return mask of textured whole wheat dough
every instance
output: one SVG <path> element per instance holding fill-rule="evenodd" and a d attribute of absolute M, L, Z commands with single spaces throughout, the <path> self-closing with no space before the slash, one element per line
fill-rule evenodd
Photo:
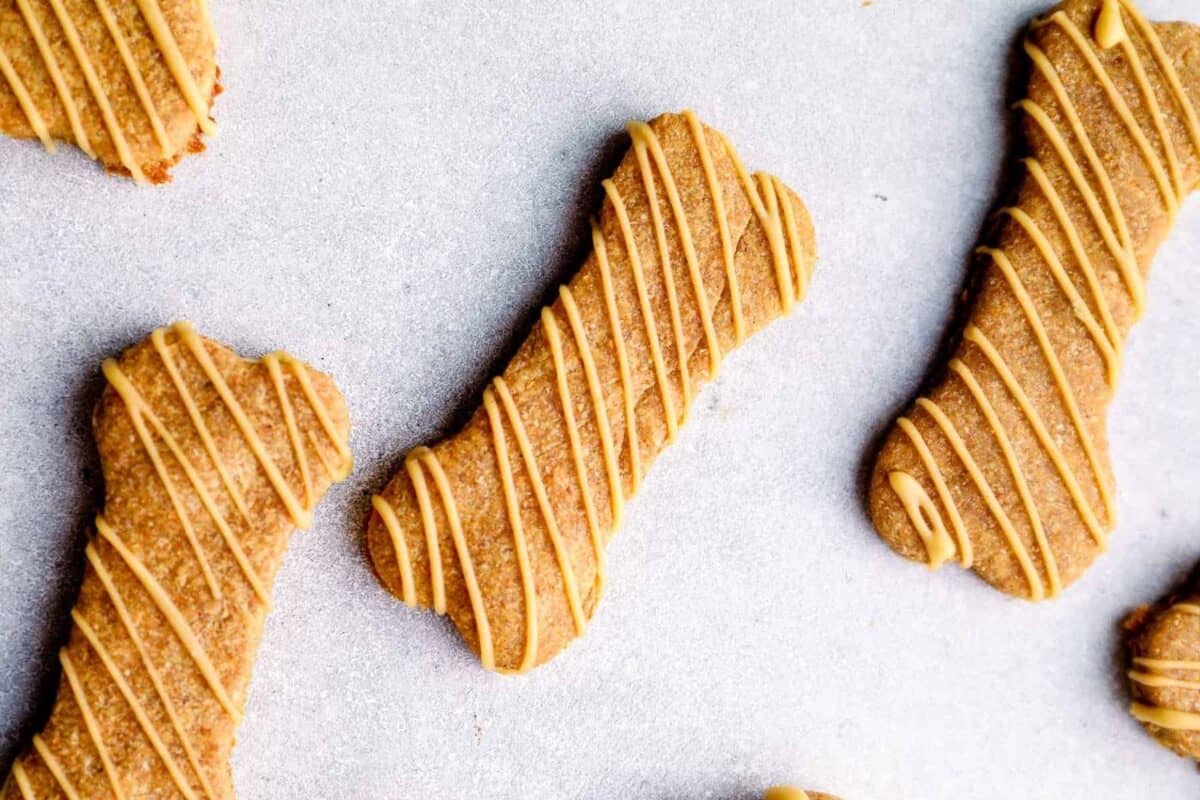
<path fill-rule="evenodd" d="M 43 798 L 233 798 L 228 761 L 269 603 L 273 580 L 292 529 L 307 526 L 314 506 L 333 482 L 345 476 L 350 466 L 347 408 L 331 379 L 280 353 L 251 362 L 179 325 L 159 331 L 103 367 L 109 382 L 95 410 L 93 424 L 105 481 L 105 503 L 86 551 L 85 572 L 68 643 L 60 651 L 62 674 L 49 720 L 14 764 L 0 797 L 4 800 Z"/>
<path fill-rule="evenodd" d="M 366 534 L 374 569 L 386 588 L 408 604 L 447 613 L 486 668 L 521 672 L 551 658 L 584 630 L 603 589 L 605 545 L 619 525 L 622 505 L 637 489 L 643 473 L 675 433 L 698 389 L 711 378 L 722 355 L 787 310 L 805 294 L 815 260 L 814 233 L 803 203 L 775 177 L 747 174 L 724 136 L 685 112 L 630 125 L 633 146 L 604 188 L 606 197 L 593 230 L 593 249 L 579 273 L 561 291 L 502 374 L 484 393 L 484 402 L 461 432 L 430 448 L 417 448 L 378 498 Z"/>
<path fill-rule="evenodd" d="M 0 132 L 19 138 L 37 138 L 52 152 L 56 140 L 75 144 L 112 172 L 129 175 L 140 182 L 166 183 L 170 168 L 187 153 L 202 152 L 201 132 L 211 134 L 216 130 L 209 116 L 212 99 L 220 90 L 215 55 L 216 39 L 205 0 L 0 0 Z"/>
<path fill-rule="evenodd" d="M 947 369 L 891 429 L 878 454 L 870 484 L 869 509 L 878 532 L 899 554 L 934 567 L 954 558 L 1000 590 L 1034 601 L 1054 595 L 1079 577 L 1103 549 L 1114 524 L 1115 489 L 1108 453 L 1106 416 L 1119 373 L 1124 340 L 1144 305 L 1144 280 L 1182 202 L 1200 178 L 1200 28 L 1183 24 L 1149 24 L 1129 1 L 1069 0 L 1035 23 L 1024 45 L 1032 70 L 1026 99 L 1019 103 L 1026 156 L 1014 205 L 1001 211 L 980 252 L 976 283 L 968 292 L 971 308 Z"/>
<path fill-rule="evenodd" d="M 1158 742 L 1181 756 L 1200 761 L 1200 569 L 1181 591 L 1158 605 L 1135 612 L 1126 623 L 1130 656 L 1128 677 L 1133 701 L 1130 712 Z"/>

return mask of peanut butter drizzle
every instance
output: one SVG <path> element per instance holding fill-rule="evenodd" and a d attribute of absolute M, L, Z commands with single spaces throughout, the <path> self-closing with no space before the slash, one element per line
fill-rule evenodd
<path fill-rule="evenodd" d="M 1156 182 L 1169 218 L 1174 218 L 1186 194 L 1180 158 L 1140 53 L 1121 13 L 1128 13 L 1188 128 L 1193 150 L 1200 155 L 1200 119 L 1153 27 L 1136 11 L 1130 0 L 1105 0 L 1094 29 L 1095 42 L 1104 50 L 1120 46 L 1150 117 L 1162 152 L 1156 149 L 1078 26 L 1061 10 L 1032 26 L 1058 25 L 1079 52 L 1136 146 Z M 1115 261 L 1138 317 L 1145 308 L 1145 283 L 1136 259 L 1129 225 L 1112 180 L 1054 64 L 1037 45 L 1027 39 L 1025 51 L 1050 88 L 1105 197 L 1106 213 L 1061 131 L 1046 110 L 1028 98 L 1016 104 L 1041 128 L 1082 198 L 1097 229 Z M 1049 203 L 1087 285 L 1100 319 L 1074 284 L 1059 255 L 1031 215 L 1021 208 L 1002 209 L 1030 238 L 1102 358 L 1109 386 L 1116 387 L 1123 356 L 1123 341 L 1094 264 L 1083 244 L 1081 233 L 1039 160 L 1024 160 L 1031 177 Z M 1023 311 L 1052 374 L 1094 478 L 1108 523 L 1115 521 L 1115 499 L 1104 478 L 1095 447 L 1082 418 L 1074 393 L 1035 305 L 1004 251 L 981 247 L 1000 270 Z M 983 351 L 1017 403 L 1055 467 L 1086 527 L 1099 546 L 1106 546 L 1107 536 L 1052 435 L 997 349 L 977 327 L 970 326 L 963 337 Z M 888 479 L 926 548 L 931 569 L 946 561 L 949 536 L 940 512 L 918 481 L 898 471 Z M 1000 445 L 1045 562 L 1052 597 L 1061 589 L 1052 553 L 1022 469 L 1007 433 L 979 384 L 967 385 Z M 941 472 L 916 427 L 906 418 L 898 423 L 916 449 L 959 535 L 959 551 L 965 566 L 971 562 L 961 519 Z M 986 481 L 982 485 L 970 465 L 966 467 L 1025 573 L 1035 599 L 1042 597 L 1036 573 L 1031 573 L 1023 544 L 1017 539 Z M 917 404 L 933 415 L 938 406 L 923 397 Z M 957 360 L 950 366 L 966 382 L 965 364 Z M 955 446 L 960 458 L 969 454 Z"/>
<path fill-rule="evenodd" d="M 63 0 L 48 0 L 92 97 L 100 110 L 103 121 L 121 163 L 138 183 L 146 183 L 146 178 L 132 152 L 86 47 Z M 201 131 L 209 135 L 215 134 L 216 128 L 209 116 L 208 102 L 202 95 L 168 24 L 156 0 L 135 0 L 165 62 Z M 117 50 L 164 158 L 172 157 L 171 144 L 161 117 L 116 16 L 106 0 L 94 0 L 98 12 Z M 92 158 L 96 156 L 84 129 L 79 110 L 55 57 L 44 29 L 27 0 L 16 0 L 21 16 L 33 38 L 67 116 L 76 144 Z M 4 52 L 0 48 L 0 71 L 12 89 L 29 123 L 47 150 L 53 152 L 55 148 L 41 114 Z M 201 4 L 202 20 L 215 40 L 206 5 Z"/>
<path fill-rule="evenodd" d="M 97 718 L 92 710 L 76 671 L 66 648 L 61 648 L 59 652 L 61 666 L 74 700 L 79 709 L 89 737 L 101 760 L 105 774 L 115 797 L 119 800 L 125 800 L 126 796 L 108 751 L 104 744 Z"/>
<path fill-rule="evenodd" d="M 76 626 L 104 666 L 107 673 L 128 705 L 139 725 L 182 795 L 189 800 L 196 800 L 197 796 L 185 778 L 147 714 L 144 708 L 97 634 L 91 627 L 77 609 L 73 609 L 71 616 Z"/>
<path fill-rule="evenodd" d="M 32 787 L 24 771 L 19 762 L 13 764 L 12 772 L 12 776 L 21 794 L 23 800 L 35 800 Z"/>
<path fill-rule="evenodd" d="M 1121 18 L 1119 0 L 1103 0 L 1102 7 L 1097 17 L 1094 34 L 1097 43 L 1103 50 L 1108 50 L 1129 39 Z"/>
<path fill-rule="evenodd" d="M 136 182 L 145 183 L 145 177 L 133 156 L 112 106 L 96 72 L 90 57 L 62 0 L 49 0 L 72 52 L 84 76 L 85 81 L 100 110 L 103 121 L 123 166 L 129 171 Z"/>
<path fill-rule="evenodd" d="M 44 763 L 59 787 L 68 800 L 79 800 L 79 793 L 66 775 L 58 759 L 53 753 L 40 734 L 33 736 L 33 746 L 39 757 Z M 12 767 L 15 774 L 20 767 L 20 763 L 16 762 Z"/>
<path fill-rule="evenodd" d="M 78 107 L 67 85 L 64 77 L 50 46 L 49 41 L 41 24 L 30 5 L 29 0 L 16 0 L 21 16 L 34 39 L 41 57 L 55 87 L 56 92 L 63 106 L 73 133 L 76 145 L 90 157 L 96 157 L 82 123 Z"/>
<path fill-rule="evenodd" d="M 176 439 L 114 360 L 104 363 L 103 372 L 124 405 L 135 432 L 165 489 L 214 598 L 224 597 L 199 544 L 179 492 L 170 477 L 155 437 L 164 443 L 231 552 L 265 613 L 271 597 L 195 468 Z M 98 536 L 111 546 L 148 595 L 190 657 L 216 701 L 236 723 L 242 718 L 239 705 L 228 692 L 199 637 L 164 587 L 101 515 L 95 520 Z M 310 514 L 314 499 L 309 468 L 283 372 L 286 367 L 340 458 L 341 464 L 331 465 L 320 455 L 331 476 L 343 478 L 350 465 L 349 447 L 337 436 L 327 409 L 314 390 L 306 367 L 286 354 L 276 353 L 263 358 L 280 406 L 280 412 L 305 489 L 304 514 Z M 98 548 L 90 542 L 85 553 L 140 660 L 206 798 L 218 796 L 204 772 L 197 751 L 167 693 L 160 672 Z M 181 794 L 188 800 L 200 798 L 150 719 L 143 704 L 95 630 L 77 609 L 71 613 L 77 629 L 104 667 Z M 205 345 L 185 322 L 171 329 L 192 354 L 239 427 L 246 443 L 294 519 L 288 498 L 297 503 L 265 445 L 212 362 Z M 245 504 L 233 483 L 196 402 L 169 351 L 164 329 L 153 332 L 151 341 L 233 504 L 245 515 Z M 61 652 L 64 672 L 116 796 L 122 797 L 119 779 L 105 747 L 101 724 L 88 703 L 65 648 Z M 69 799 L 78 794 L 40 737 L 36 736 L 33 745 Z M 309 435 L 314 451 L 321 455 L 320 443 Z"/>
<path fill-rule="evenodd" d="M 135 89 L 136 93 L 149 121 L 153 133 L 160 146 L 162 156 L 168 159 L 171 155 L 171 146 L 161 119 L 141 72 L 121 30 L 119 21 L 106 0 L 93 0 L 114 43 Z"/>
<path fill-rule="evenodd" d="M 763 800 L 809 800 L 810 796 L 804 790 L 788 786 L 779 786 L 768 789 L 764 795 Z"/>
<path fill-rule="evenodd" d="M 1134 657 L 1133 668 L 1126 674 L 1133 683 L 1155 688 L 1172 688 L 1200 692 L 1200 661 Z M 1200 731 L 1200 712 L 1164 707 L 1147 703 L 1136 702 L 1131 705 L 1131 714 L 1141 722 L 1152 724 L 1165 729 L 1181 731 Z M 1165 613 L 1177 612 L 1192 616 L 1200 616 L 1200 604 L 1181 602 L 1171 606 Z M 1191 677 L 1182 678 L 1172 674 L 1177 672 L 1194 673 Z"/>
<path fill-rule="evenodd" d="M 675 437 L 692 398 L 679 303 L 669 254 L 667 230 L 652 169 L 656 171 L 675 221 L 709 357 L 709 379 L 715 375 L 722 356 L 691 230 L 678 189 L 658 138 L 647 124 L 633 121 L 628 126 L 653 225 L 674 340 L 683 409 L 676 408 L 644 270 L 625 203 L 613 180 L 602 184 L 614 212 L 633 277 L 643 331 L 647 341 L 669 441 Z M 484 391 L 482 405 L 488 419 L 525 602 L 525 646 L 517 674 L 536 665 L 538 641 L 537 607 L 538 597 L 504 426 L 511 428 L 561 575 L 565 598 L 577 635 L 584 632 L 589 616 L 557 522 L 547 487 L 519 410 L 502 376 Z M 405 467 L 418 504 L 429 562 L 434 612 L 444 615 L 446 586 L 432 496 L 423 472 L 438 474 L 439 497 L 450 525 L 477 630 L 483 667 L 495 671 L 494 649 L 482 596 L 451 493 L 435 449 L 417 448 L 406 458 Z M 785 188 L 772 176 L 748 176 L 731 145 L 722 138 L 719 142 L 734 163 L 741 184 L 771 247 L 782 308 L 789 311 L 806 290 L 810 265 L 805 263 L 794 211 Z M 539 322 L 554 364 L 555 382 L 591 542 L 595 573 L 591 596 L 597 600 L 604 588 L 606 531 L 602 530 L 584 459 L 584 447 L 568 381 L 562 333 L 553 308 L 543 308 Z M 625 499 L 615 441 L 593 352 L 572 293 L 564 284 L 558 294 L 585 375 L 608 484 L 610 533 L 619 526 Z M 592 236 L 620 385 L 630 463 L 631 495 L 640 487 L 641 469 L 633 381 L 614 289 L 606 239 L 597 221 L 592 222 Z M 692 111 L 684 111 L 703 169 L 721 242 L 736 343 L 744 339 L 744 324 L 732 242 L 720 184 L 702 125 Z M 395 551 L 403 601 L 411 607 L 418 603 L 408 542 L 394 509 L 382 496 L 374 496 L 371 503 L 386 528 Z M 800 283 L 799 292 L 791 280 L 792 257 Z"/>
<path fill-rule="evenodd" d="M 137 5 L 148 25 L 169 69 L 194 116 L 201 131 L 208 135 L 216 134 L 216 126 L 209 116 L 208 101 L 201 94 L 189 69 L 185 59 L 163 14 L 157 0 L 136 0 Z M 203 17 L 211 24 L 205 7 Z"/>
<path fill-rule="evenodd" d="M 54 153 L 56 148 L 45 122 L 37 108 L 33 98 L 15 70 L 4 48 L 0 44 L 0 72 L 8 83 L 16 98 L 31 127 L 47 151 Z"/>
<path fill-rule="evenodd" d="M 193 743 L 188 735 L 162 680 L 160 672 L 155 665 L 143 638 L 140 634 L 124 600 L 94 545 L 89 543 L 85 551 L 89 563 L 95 571 L 126 632 L 137 651 L 142 664 L 155 690 L 156 696 L 163 706 L 174 731 L 184 750 L 206 796 L 215 797 L 216 793 L 200 766 L 200 760 Z"/>

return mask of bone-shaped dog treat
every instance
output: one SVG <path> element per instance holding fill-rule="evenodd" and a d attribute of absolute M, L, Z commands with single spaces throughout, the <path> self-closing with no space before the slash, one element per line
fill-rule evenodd
<path fill-rule="evenodd" d="M 1154 255 L 1200 175 L 1200 28 L 1181 24 L 1149 24 L 1127 0 L 1071 0 L 1034 24 L 1024 48 L 1033 66 L 1027 97 L 1019 103 L 1028 152 L 1015 204 L 1000 213 L 998 227 L 979 251 L 983 261 L 970 315 L 945 375 L 893 427 L 879 452 L 870 487 L 870 511 L 880 535 L 900 554 L 935 567 L 954 558 L 1002 591 L 1036 601 L 1053 595 L 1078 578 L 1099 554 L 1115 524 L 1115 491 L 1107 446 L 1106 413 L 1117 382 L 1125 337 L 1145 306 L 1145 280 Z"/>
<path fill-rule="evenodd" d="M 1161 605 L 1135 613 L 1127 623 L 1129 629 L 1130 669 L 1128 673 L 1133 701 L 1131 713 L 1157 741 L 1182 756 L 1200 761 L 1200 572 L 1182 592 Z"/>
<path fill-rule="evenodd" d="M 17 138 L 39 138 L 47 150 L 55 150 L 55 140 L 71 142 L 112 171 L 129 175 L 138 181 L 161 183 L 169 180 L 168 170 L 186 154 L 203 150 L 200 134 L 216 131 L 209 115 L 212 99 L 219 90 L 215 53 L 216 42 L 205 0 L 0 0 L 0 131 Z"/>
<path fill-rule="evenodd" d="M 158 332 L 102 367 L 109 382 L 95 411 L 93 423 L 106 486 L 105 505 L 86 550 L 85 573 L 68 644 L 59 651 L 62 674 L 51 716 L 26 753 L 17 759 L 0 798 L 10 800 L 42 798 L 233 797 L 228 761 L 271 596 L 271 586 L 292 529 L 309 525 L 312 510 L 331 484 L 349 472 L 348 419 L 344 402 L 330 378 L 281 353 L 249 362 L 182 325 Z"/>
<path fill-rule="evenodd" d="M 622 508 L 661 449 L 673 439 L 698 389 L 714 375 L 722 358 L 747 337 L 793 307 L 806 293 L 815 259 L 814 231 L 802 202 L 775 177 L 747 174 L 725 137 L 687 113 L 629 125 L 633 146 L 604 188 L 603 210 L 591 233 L 594 248 L 580 272 L 559 294 L 503 373 L 484 393 L 483 403 L 460 433 L 430 448 L 417 448 L 375 502 L 366 537 L 375 569 L 386 588 L 408 604 L 447 613 L 486 668 L 521 672 L 550 659 L 584 630 L 604 587 L 604 549 L 621 520 Z"/>

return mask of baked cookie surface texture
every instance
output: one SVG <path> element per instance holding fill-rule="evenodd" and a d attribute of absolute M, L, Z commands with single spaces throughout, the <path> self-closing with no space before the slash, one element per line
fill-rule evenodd
<path fill-rule="evenodd" d="M 205 0 L 0 0 L 0 132 L 19 138 L 38 138 L 47 150 L 54 151 L 56 141 L 73 143 L 112 172 L 128 175 L 139 182 L 161 183 L 169 180 L 168 170 L 186 154 L 204 150 L 200 135 L 216 132 L 209 113 L 213 98 L 220 90 L 215 56 L 216 40 Z"/>
<path fill-rule="evenodd" d="M 1131 713 L 1156 740 L 1179 755 L 1200 761 L 1200 577 L 1194 577 L 1183 591 L 1158 606 L 1135 613 L 1128 623 L 1130 659 L 1128 676 L 1132 698 Z"/>
<path fill-rule="evenodd" d="M 1025 149 L 1014 203 L 1001 211 L 978 253 L 979 267 L 968 294 L 970 305 L 947 367 L 889 432 L 878 453 L 869 488 L 870 514 L 879 533 L 899 554 L 934 568 L 952 559 L 1004 592 L 1033 601 L 1051 597 L 1076 580 L 1101 553 L 1116 522 L 1116 494 L 1107 441 L 1107 411 L 1118 382 L 1126 337 L 1145 307 L 1148 269 L 1185 199 L 1200 179 L 1200 28 L 1183 24 L 1151 24 L 1127 0 L 1070 0 L 1034 22 L 1023 47 L 1031 68 L 1027 97 L 1018 103 Z"/>
<path fill-rule="evenodd" d="M 283 353 L 248 362 L 182 324 L 158 331 L 102 367 L 108 383 L 94 413 L 93 424 L 105 481 L 105 502 L 86 550 L 85 571 L 67 644 L 58 652 L 62 672 L 49 720 L 14 764 L 0 796 L 4 800 L 43 798 L 234 797 L 228 763 L 271 596 L 271 587 L 292 530 L 309 524 L 315 506 L 332 483 L 345 477 L 350 467 L 347 408 L 331 379 Z"/>
<path fill-rule="evenodd" d="M 605 547 L 620 523 L 624 502 L 637 491 L 651 462 L 675 436 L 698 390 L 713 377 L 723 357 L 750 335 L 789 310 L 806 294 L 815 261 L 814 232 L 802 201 L 775 177 L 747 172 L 726 138 L 687 112 L 629 124 L 633 146 L 604 188 L 604 204 L 592 232 L 593 250 L 569 285 L 563 285 L 505 371 L 484 391 L 483 402 L 462 431 L 430 448 L 416 448 L 374 503 L 366 536 L 375 571 L 386 588 L 406 603 L 448 615 L 487 669 L 521 672 L 549 660 L 584 631 L 605 586 Z"/>

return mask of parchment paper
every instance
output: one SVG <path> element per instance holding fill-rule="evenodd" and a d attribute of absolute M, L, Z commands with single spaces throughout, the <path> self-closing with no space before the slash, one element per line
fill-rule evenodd
<path fill-rule="evenodd" d="M 215 106 L 220 129 L 204 155 L 184 161 L 169 188 L 145 189 L 105 176 L 78 152 L 49 157 L 36 145 L 0 139 L 0 771 L 36 716 L 82 565 L 82 544 L 100 488 L 88 422 L 102 359 L 180 317 L 251 356 L 283 347 L 334 374 L 351 404 L 357 472 L 327 498 L 311 531 L 296 535 L 282 570 L 233 764 L 239 798 L 618 798 L 739 800 L 781 780 L 837 792 L 849 800 L 1196 797 L 1197 770 L 1153 744 L 1127 715 L 1117 624 L 1131 608 L 1157 598 L 1200 558 L 1199 209 L 1191 203 L 1154 270 L 1147 319 L 1134 333 L 1111 426 L 1122 522 L 1109 553 L 1059 601 L 1037 607 L 1003 597 L 952 566 L 933 576 L 893 555 L 876 538 L 862 508 L 861 475 L 872 440 L 915 391 L 942 336 L 976 235 L 995 201 L 1008 128 L 1009 64 L 1026 21 L 1050 5 L 1041 0 L 756 0 L 752 2 L 456 2 L 215 0 L 225 92 Z M 526 332 L 547 292 L 578 266 L 602 179 L 625 148 L 624 121 L 690 105 L 731 136 L 749 166 L 773 170 L 805 197 L 817 222 L 823 258 L 808 302 L 729 359 L 675 446 L 655 466 L 610 552 L 611 586 L 586 637 L 548 667 L 520 680 L 485 674 L 446 622 L 406 609 L 378 588 L 360 545 L 369 492 L 380 489 L 405 449 L 441 435 L 475 403 L 484 380 Z M 1200 1 L 1144 0 L 1148 16 L 1200 18 Z"/>

